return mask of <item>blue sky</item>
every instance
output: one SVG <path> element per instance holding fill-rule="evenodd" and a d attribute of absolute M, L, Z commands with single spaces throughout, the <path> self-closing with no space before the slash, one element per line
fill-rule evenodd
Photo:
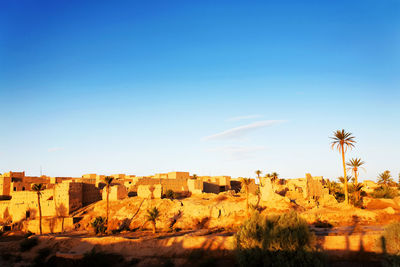
<path fill-rule="evenodd" d="M 48 1 L 3 1 L 0 5 L 0 172 L 22 170 L 37 176 L 41 165 L 44 173 L 53 176 L 79 176 L 84 173 L 123 173 L 143 175 L 174 170 L 184 170 L 203 175 L 253 176 L 256 169 L 269 172 L 276 171 L 285 178 L 303 177 L 306 172 L 331 178 L 342 175 L 340 155 L 330 149 L 330 137 L 334 130 L 343 128 L 355 134 L 358 144 L 346 157 L 361 157 L 366 163 L 361 179 L 375 179 L 377 174 L 387 169 L 397 178 L 400 168 L 398 157 L 400 150 L 400 2 L 395 1 L 189 1 Z"/>

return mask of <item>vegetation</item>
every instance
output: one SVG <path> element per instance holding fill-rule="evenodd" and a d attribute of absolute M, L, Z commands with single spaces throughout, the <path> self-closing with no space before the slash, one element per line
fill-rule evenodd
<path fill-rule="evenodd" d="M 23 252 L 28 251 L 37 245 L 38 245 L 38 239 L 34 237 L 30 238 L 27 238 L 23 240 L 20 244 L 20 251 Z"/>
<path fill-rule="evenodd" d="M 328 180 L 327 181 L 326 187 L 329 189 L 329 194 L 333 195 L 338 202 L 343 202 L 344 200 L 344 192 L 341 186 L 337 182 Z"/>
<path fill-rule="evenodd" d="M 44 184 L 40 183 L 38 184 L 33 184 L 32 186 L 32 190 L 36 192 L 37 194 L 38 207 L 39 213 L 39 227 L 40 235 L 42 235 L 42 215 L 40 199 L 42 192 L 45 188 Z"/>
<path fill-rule="evenodd" d="M 153 230 L 153 233 L 156 233 L 156 221 L 159 217 L 160 215 L 159 211 L 157 207 L 155 207 L 152 209 L 147 210 L 147 221 L 151 222 Z"/>
<path fill-rule="evenodd" d="M 273 217 L 265 218 L 255 211 L 250 218 L 241 225 L 235 236 L 236 240 L 236 250 L 239 266 L 324 266 L 324 261 L 323 256 L 316 252 L 314 244 L 314 236 L 309 230 L 307 222 L 299 216 L 296 212 L 292 212 Z"/>
<path fill-rule="evenodd" d="M 379 187 L 374 189 L 374 190 L 371 194 L 372 197 L 376 198 L 380 198 L 391 199 L 399 195 L 398 191 L 395 189 L 391 188 L 388 186 L 381 186 Z"/>
<path fill-rule="evenodd" d="M 352 187 L 353 197 L 354 201 L 353 205 L 359 207 L 363 206 L 362 205 L 362 201 L 361 196 L 362 190 L 364 186 L 362 183 L 354 183 Z"/>
<path fill-rule="evenodd" d="M 346 164 L 352 172 L 354 176 L 354 184 L 358 184 L 358 174 L 359 168 L 363 168 L 361 166 L 365 164 L 360 158 L 351 158 Z"/>
<path fill-rule="evenodd" d="M 333 140 L 331 144 L 332 149 L 336 148 L 341 154 L 342 156 L 342 160 L 344 175 L 343 177 L 347 177 L 346 167 L 345 160 L 345 152 L 346 152 L 348 148 L 352 148 L 356 142 L 354 139 L 355 138 L 351 133 L 347 132 L 343 129 L 342 130 L 338 130 L 334 132 L 334 136 L 330 138 L 333 139 Z M 344 187 L 345 201 L 348 205 L 349 202 L 348 189 L 348 184 L 346 179 L 344 182 Z"/>
<path fill-rule="evenodd" d="M 400 222 L 394 222 L 385 227 L 383 234 L 379 242 L 378 246 L 382 247 L 382 250 L 386 253 L 386 257 L 384 259 L 383 265 L 386 266 L 400 266 Z"/>
<path fill-rule="evenodd" d="M 380 174 L 379 173 L 378 180 L 378 184 L 386 186 L 390 186 L 394 184 L 394 181 L 391 175 L 390 171 L 387 170 Z"/>
<path fill-rule="evenodd" d="M 109 212 L 109 195 L 110 187 L 114 178 L 109 176 L 107 176 L 105 177 L 106 191 L 106 195 L 107 193 L 106 200 L 106 225 L 108 231 L 109 229 L 108 230 Z"/>
<path fill-rule="evenodd" d="M 262 175 L 262 171 L 260 170 L 256 170 L 255 173 L 256 174 L 258 179 L 260 179 L 261 173 Z"/>
<path fill-rule="evenodd" d="M 177 196 L 173 190 L 169 189 L 168 189 L 165 194 L 165 197 L 169 199 L 173 199 L 177 197 Z"/>
<path fill-rule="evenodd" d="M 196 180 L 198 177 L 198 175 L 197 174 L 193 174 L 191 178 L 192 179 Z"/>
<path fill-rule="evenodd" d="M 95 218 L 94 221 L 91 222 L 91 226 L 92 226 L 96 235 L 99 234 L 105 234 L 105 233 L 107 229 L 106 218 L 99 216 Z"/>
<path fill-rule="evenodd" d="M 241 181 L 242 187 L 245 191 L 246 195 L 246 210 L 248 214 L 249 206 L 249 201 L 248 203 L 249 197 L 249 187 L 251 183 L 251 179 L 249 178 L 241 178 Z"/>

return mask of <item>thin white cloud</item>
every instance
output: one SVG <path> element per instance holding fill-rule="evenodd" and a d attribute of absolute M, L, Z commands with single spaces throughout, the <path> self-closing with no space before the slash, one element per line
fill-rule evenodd
<path fill-rule="evenodd" d="M 55 152 L 60 151 L 65 149 L 62 147 L 51 147 L 53 148 L 49 148 L 48 151 L 49 152 Z"/>
<path fill-rule="evenodd" d="M 259 121 L 249 124 L 230 129 L 227 130 L 216 134 L 204 137 L 203 140 L 207 141 L 212 140 L 219 140 L 234 139 L 242 137 L 258 129 L 270 126 L 279 123 L 284 122 L 281 120 L 265 120 L 263 121 Z"/>
<path fill-rule="evenodd" d="M 254 115 L 239 116 L 230 118 L 225 121 L 237 121 L 251 119 L 259 118 L 262 116 L 258 114 Z"/>
<path fill-rule="evenodd" d="M 262 146 L 225 146 L 221 147 L 218 147 L 207 150 L 210 152 L 220 152 L 228 157 L 229 159 L 234 160 L 240 160 L 253 158 L 255 153 L 266 150 L 266 147 Z"/>

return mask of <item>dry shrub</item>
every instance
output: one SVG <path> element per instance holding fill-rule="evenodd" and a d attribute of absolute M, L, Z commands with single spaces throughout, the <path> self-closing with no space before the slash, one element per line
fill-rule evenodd
<path fill-rule="evenodd" d="M 383 251 L 387 253 L 384 258 L 382 264 L 383 262 L 383 266 L 400 266 L 400 222 L 396 222 L 388 225 L 385 229 L 377 245 L 381 246 Z"/>
<path fill-rule="evenodd" d="M 208 229 L 209 224 L 210 220 L 210 218 L 211 217 L 207 216 L 202 218 L 197 218 L 193 219 L 193 228 L 196 229 Z"/>
<path fill-rule="evenodd" d="M 325 266 L 325 261 L 321 254 L 317 253 L 314 243 L 314 236 L 309 229 L 306 221 L 300 217 L 297 213 L 293 211 L 285 214 L 265 218 L 255 211 L 251 217 L 240 226 L 239 230 L 236 234 L 236 252 L 239 266 Z"/>

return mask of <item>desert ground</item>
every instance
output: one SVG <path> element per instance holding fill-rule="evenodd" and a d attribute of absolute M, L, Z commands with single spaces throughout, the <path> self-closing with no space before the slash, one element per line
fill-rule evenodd
<path fill-rule="evenodd" d="M 106 216 L 106 200 L 101 200 L 73 213 L 74 221 L 73 229 L 57 234 L 32 235 L 28 237 L 25 233 L 15 231 L 5 232 L 0 239 L 1 266 L 71 266 L 93 264 L 104 266 L 233 266 L 238 264 L 235 255 L 235 234 L 242 223 L 254 212 L 264 216 L 271 216 L 294 211 L 307 221 L 310 230 L 314 235 L 317 249 L 326 255 L 328 264 L 332 266 L 381 266 L 382 258 L 385 254 L 385 249 L 380 240 L 386 225 L 400 220 L 400 197 L 389 199 L 363 198 L 363 207 L 359 208 L 334 201 L 330 201 L 317 205 L 311 202 L 300 205 L 285 197 L 281 197 L 271 202 L 262 201 L 255 195 L 249 194 L 250 211 L 246 211 L 246 194 L 230 191 L 217 194 L 206 193 L 175 199 L 147 199 L 132 197 L 117 201 L 110 201 L 109 220 L 109 232 L 96 236 L 90 224 L 97 216 Z M 148 210 L 152 207 L 157 207 L 160 214 L 156 222 L 156 233 L 152 233 L 152 226 L 147 219 Z M 36 244 L 24 246 L 29 241 Z"/>

